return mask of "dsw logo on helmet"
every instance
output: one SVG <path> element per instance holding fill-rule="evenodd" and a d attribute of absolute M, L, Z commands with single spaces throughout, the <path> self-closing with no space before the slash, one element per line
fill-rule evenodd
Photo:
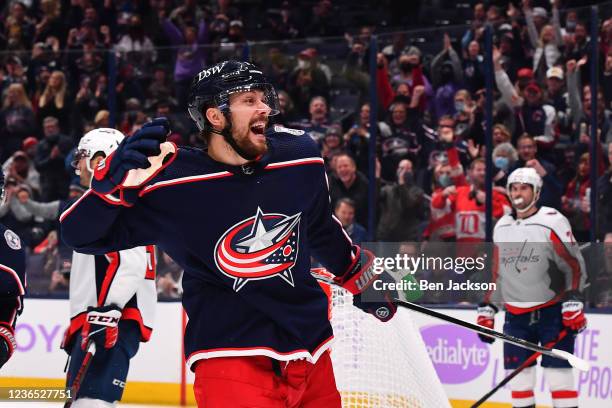
<path fill-rule="evenodd" d="M 227 62 L 226 61 L 209 68 L 205 69 L 198 73 L 198 81 L 200 81 L 210 76 L 211 75 L 219 74 Z"/>

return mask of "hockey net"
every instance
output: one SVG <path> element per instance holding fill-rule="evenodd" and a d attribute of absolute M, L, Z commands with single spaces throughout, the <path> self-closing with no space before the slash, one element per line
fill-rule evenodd
<path fill-rule="evenodd" d="M 389 322 L 383 323 L 353 306 L 351 294 L 340 287 L 332 287 L 332 296 L 331 320 L 335 337 L 331 353 L 337 385 L 342 395 L 343 408 L 434 408 L 451 407 L 426 350 L 425 345 L 407 310 L 400 310 Z"/>

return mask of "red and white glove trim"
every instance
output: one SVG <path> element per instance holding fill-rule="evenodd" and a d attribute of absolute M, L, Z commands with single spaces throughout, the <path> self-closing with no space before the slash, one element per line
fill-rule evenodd
<path fill-rule="evenodd" d="M 113 347 L 116 343 L 118 338 L 118 325 L 122 315 L 121 310 L 113 310 L 99 311 L 93 310 L 89 311 L 86 318 L 82 331 L 82 341 L 81 346 L 83 350 L 85 350 L 90 337 L 96 335 L 98 331 L 105 330 L 104 344 L 104 348 L 108 349 Z M 92 325 L 96 325 L 95 331 L 92 331 Z"/>
<path fill-rule="evenodd" d="M 567 327 L 576 332 L 580 332 L 586 328 L 586 318 L 584 312 L 584 305 L 582 301 L 576 300 L 569 300 L 562 303 L 562 315 L 563 325 Z"/>
<path fill-rule="evenodd" d="M 336 278 L 337 282 L 343 287 L 354 295 L 356 295 L 362 292 L 376 280 L 378 276 L 375 272 L 373 266 L 375 256 L 371 251 L 355 246 L 357 248 L 357 252 L 355 256 L 355 261 L 346 273 L 340 277 Z"/>
<path fill-rule="evenodd" d="M 495 315 L 498 311 L 496 307 L 490 304 L 481 304 L 477 309 L 477 323 L 478 325 L 492 329 L 494 328 Z"/>
<path fill-rule="evenodd" d="M 7 327 L 3 325 L 0 325 L 0 337 L 2 337 L 5 341 L 8 346 L 9 350 L 9 359 L 13 353 L 17 346 L 15 338 L 13 329 L 11 327 Z"/>

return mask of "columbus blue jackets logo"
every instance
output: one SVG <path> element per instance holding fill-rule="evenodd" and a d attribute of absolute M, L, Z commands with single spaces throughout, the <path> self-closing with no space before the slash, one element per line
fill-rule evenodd
<path fill-rule="evenodd" d="M 297 259 L 299 243 L 299 225 L 301 213 L 290 216 L 274 213 L 265 213 L 258 207 L 256 214 L 236 224 L 226 231 L 218 241 L 215 248 L 215 262 L 221 272 L 234 279 L 233 290 L 238 291 L 251 280 L 257 280 L 275 278 L 281 278 L 289 284 L 294 287 L 292 271 Z"/>
<path fill-rule="evenodd" d="M 12 249 L 15 250 L 20 250 L 21 248 L 21 243 L 20 239 L 18 235 L 12 231 L 7 229 L 4 233 L 4 237 L 8 246 Z"/>

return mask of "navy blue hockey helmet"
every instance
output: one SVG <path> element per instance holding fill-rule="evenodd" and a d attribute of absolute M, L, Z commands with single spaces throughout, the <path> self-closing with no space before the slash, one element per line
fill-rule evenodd
<path fill-rule="evenodd" d="M 231 60 L 218 63 L 201 71 L 194 78 L 190 90 L 188 110 L 190 116 L 200 130 L 212 131 L 205 116 L 204 108 L 217 107 L 228 117 L 230 111 L 229 100 L 230 94 L 244 92 L 256 89 L 264 92 L 264 101 L 271 109 L 270 115 L 277 115 L 280 111 L 277 93 L 261 70 L 251 63 Z"/>

